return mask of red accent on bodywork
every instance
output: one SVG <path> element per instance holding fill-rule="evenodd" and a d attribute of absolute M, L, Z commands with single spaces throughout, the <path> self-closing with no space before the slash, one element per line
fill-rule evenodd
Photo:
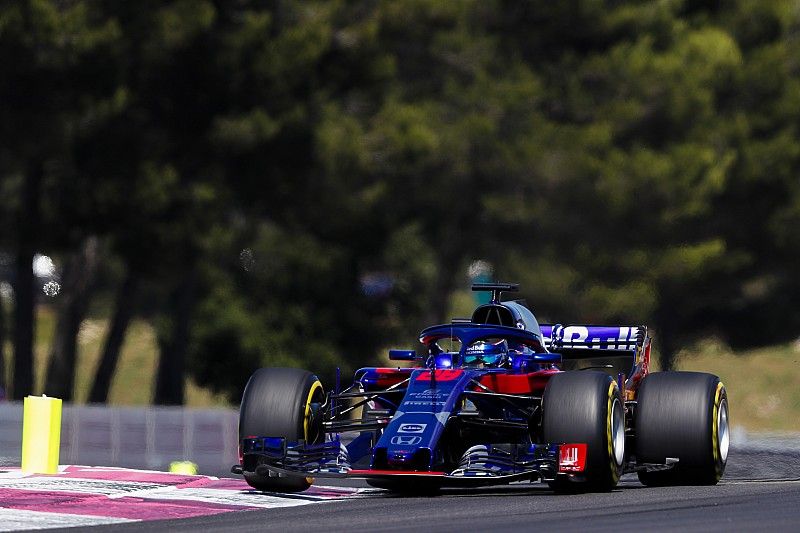
<path fill-rule="evenodd" d="M 378 375 L 374 386 L 387 388 L 400 382 L 408 378 L 411 369 L 399 370 L 395 368 L 375 368 L 374 371 Z"/>
<path fill-rule="evenodd" d="M 463 374 L 463 370 L 459 369 L 452 370 L 435 370 L 435 381 L 452 381 L 457 379 Z M 422 372 L 416 377 L 416 381 L 431 381 L 431 372 Z"/>
<path fill-rule="evenodd" d="M 543 391 L 550 377 L 560 371 L 553 369 L 549 369 L 523 374 L 498 374 L 500 373 L 486 374 L 480 378 L 480 383 L 495 392 L 506 394 L 524 394 L 539 393 Z M 475 388 L 476 392 L 482 389 Z"/>
<path fill-rule="evenodd" d="M 587 444 L 583 443 L 576 443 L 572 444 L 564 444 L 559 447 L 559 472 L 573 473 L 578 472 L 583 472 L 586 466 Z"/>

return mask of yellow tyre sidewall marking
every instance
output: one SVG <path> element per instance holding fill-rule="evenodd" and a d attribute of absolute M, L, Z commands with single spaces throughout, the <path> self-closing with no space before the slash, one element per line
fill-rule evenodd
<path fill-rule="evenodd" d="M 712 424 L 712 447 L 714 463 L 717 474 L 719 477 L 720 463 L 720 455 L 719 430 L 718 424 L 719 422 L 719 410 L 721 407 L 722 394 L 724 390 L 724 384 L 720 381 L 717 386 L 715 394 Z"/>
<path fill-rule="evenodd" d="M 309 434 L 309 422 L 311 410 L 311 401 L 317 389 L 323 389 L 321 384 L 317 379 L 312 385 L 310 389 L 305 403 L 304 420 L 304 439 L 308 442 Z"/>
<path fill-rule="evenodd" d="M 311 401 L 317 389 L 323 389 L 321 384 L 317 379 L 312 385 L 310 389 L 305 403 L 304 422 L 304 438 L 307 444 L 308 443 L 309 433 L 309 422 L 311 410 Z M 305 477 L 306 481 L 310 484 L 313 484 L 315 478 L 311 477 Z"/>
<path fill-rule="evenodd" d="M 607 434 L 608 452 L 611 468 L 612 477 L 615 482 L 619 480 L 619 465 L 616 464 L 615 456 L 613 446 L 612 424 L 613 424 L 612 418 L 613 402 L 616 396 L 617 386 L 616 382 L 613 380 L 609 386 L 607 397 Z"/>

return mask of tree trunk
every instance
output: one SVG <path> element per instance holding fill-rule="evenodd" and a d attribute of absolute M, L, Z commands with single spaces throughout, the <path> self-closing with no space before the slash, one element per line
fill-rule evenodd
<path fill-rule="evenodd" d="M 134 306 L 133 301 L 139 280 L 138 275 L 129 269 L 125 278 L 117 294 L 114 311 L 109 331 L 106 338 L 100 362 L 97 368 L 88 400 L 91 403 L 103 403 L 107 402 L 112 379 L 115 373 L 121 349 L 129 323 L 133 315 Z"/>
<path fill-rule="evenodd" d="M 655 335 L 654 342 L 658 350 L 660 367 L 662 371 L 674 370 L 675 357 L 679 348 L 679 344 L 677 340 L 678 330 L 675 323 L 674 310 L 681 303 L 673 301 L 673 295 L 678 293 L 667 283 L 662 282 L 658 288 L 659 304 L 655 310 L 653 324 L 655 328 Z"/>
<path fill-rule="evenodd" d="M 0 400 L 4 400 L 6 397 L 8 389 L 8 385 L 6 379 L 5 348 L 5 309 L 2 295 L 0 293 L 0 390 Z"/>
<path fill-rule="evenodd" d="M 667 371 L 674 370 L 674 366 L 676 351 L 676 346 L 671 340 L 669 327 L 664 325 L 659 326 L 656 322 L 656 333 L 657 337 L 654 343 L 657 345 L 659 354 L 659 363 L 662 371 Z"/>
<path fill-rule="evenodd" d="M 64 268 L 56 329 L 51 349 L 44 392 L 68 402 L 74 400 L 74 384 L 77 356 L 77 338 L 80 326 L 87 312 L 99 260 L 98 253 L 98 238 L 89 236 L 83 243 L 80 250 L 71 256 Z"/>
<path fill-rule="evenodd" d="M 40 160 L 30 162 L 22 188 L 22 201 L 18 215 L 17 248 L 15 269 L 16 273 L 14 285 L 14 362 L 12 398 L 20 400 L 33 392 L 33 341 L 35 318 L 35 297 L 34 276 L 32 267 L 37 241 L 40 216 L 40 192 L 43 175 L 43 166 Z"/>
<path fill-rule="evenodd" d="M 181 405 L 184 401 L 184 391 L 185 361 L 190 339 L 190 323 L 194 300 L 195 285 L 197 273 L 195 267 L 191 266 L 175 292 L 173 296 L 173 309 L 170 330 L 167 338 L 159 342 L 161 351 L 158 368 L 154 404 Z"/>

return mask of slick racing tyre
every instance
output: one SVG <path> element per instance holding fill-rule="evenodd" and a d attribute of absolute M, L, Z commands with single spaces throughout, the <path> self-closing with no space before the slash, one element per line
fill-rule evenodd
<path fill-rule="evenodd" d="M 543 434 L 545 442 L 554 444 L 569 443 L 587 443 L 586 467 L 583 476 L 566 477 L 559 476 L 550 486 L 560 492 L 584 491 L 609 491 L 617 485 L 622 471 L 625 458 L 625 423 L 624 406 L 621 400 L 617 383 L 606 373 L 595 371 L 570 371 L 557 374 L 551 377 L 545 389 L 543 400 Z"/>
<path fill-rule="evenodd" d="M 636 433 L 636 455 L 638 463 L 666 464 L 677 458 L 677 464 L 669 470 L 638 471 L 640 482 L 649 486 L 678 485 L 715 485 L 725 472 L 730 437 L 728 419 L 728 402 L 725 388 L 717 376 L 705 373 L 691 372 L 658 372 L 649 375 L 644 379 L 639 390 L 635 415 Z"/>
<path fill-rule="evenodd" d="M 261 368 L 253 374 L 246 385 L 241 402 L 239 424 L 239 443 L 244 437 L 255 436 L 283 437 L 290 441 L 304 440 L 309 443 L 322 443 L 324 439 L 318 407 L 324 400 L 323 388 L 317 377 L 309 371 L 293 368 Z M 268 477 L 245 471 L 244 476 L 248 484 L 257 490 L 277 492 L 297 492 L 306 490 L 314 479 L 298 477 Z"/>

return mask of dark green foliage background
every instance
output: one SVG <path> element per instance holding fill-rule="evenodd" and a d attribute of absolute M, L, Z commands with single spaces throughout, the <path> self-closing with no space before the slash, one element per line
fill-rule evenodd
<path fill-rule="evenodd" d="M 104 266 L 96 299 L 110 299 L 125 269 L 143 279 L 136 312 L 157 322 L 164 351 L 173 346 L 169 294 L 191 274 L 193 294 L 186 373 L 236 400 L 250 372 L 261 366 L 289 365 L 309 368 L 330 380 L 337 365 L 345 372 L 374 361 L 379 349 L 411 340 L 422 326 L 448 318 L 453 294 L 468 287 L 467 267 L 479 258 L 492 264 L 496 279 L 521 282 L 524 296 L 539 316 L 560 322 L 647 323 L 655 329 L 662 365 L 669 366 L 678 347 L 710 333 L 738 346 L 773 343 L 800 335 L 800 137 L 800 9 L 795 1 L 441 1 L 419 0 L 311 2 L 283 0 L 187 1 L 22 0 L 0 4 L 0 250 L 14 250 L 26 218 L 20 195 L 30 160 L 45 161 L 36 249 L 58 258 L 70 254 L 85 235 L 98 235 L 104 243 Z M 386 290 L 364 291 L 365 279 L 388 282 Z"/>

